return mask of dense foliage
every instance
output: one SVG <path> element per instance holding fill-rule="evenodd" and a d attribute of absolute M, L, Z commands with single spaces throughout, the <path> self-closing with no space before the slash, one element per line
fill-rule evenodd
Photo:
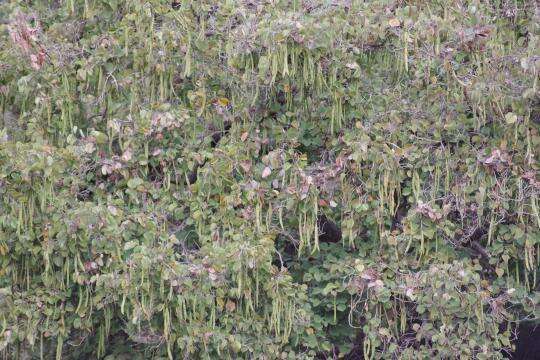
<path fill-rule="evenodd" d="M 540 119 L 539 72 L 540 10 L 533 0 L 221 0 L 144 1 L 140 0 L 7 0 L 0 4 L 0 348 L 8 358 L 171 358 L 256 358 L 260 359 L 357 358 L 500 358 L 511 349 L 512 332 L 519 321 L 538 321 L 540 314 L 540 181 L 539 177 Z"/>

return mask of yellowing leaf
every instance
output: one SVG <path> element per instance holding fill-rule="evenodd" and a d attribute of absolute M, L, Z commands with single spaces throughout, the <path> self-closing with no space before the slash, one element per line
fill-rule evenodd
<path fill-rule="evenodd" d="M 390 19 L 388 23 L 391 27 L 399 27 L 400 25 L 400 20 L 396 18 L 392 18 L 394 19 Z"/>
<path fill-rule="evenodd" d="M 365 267 L 364 266 L 360 261 L 360 260 L 357 259 L 355 262 L 355 270 L 356 268 L 357 272 L 362 273 Z"/>
<path fill-rule="evenodd" d="M 225 98 L 226 97 L 222 97 L 217 99 L 219 100 L 217 101 L 219 105 L 224 107 L 229 105 L 229 99 Z"/>
<path fill-rule="evenodd" d="M 517 115 L 511 112 L 510 112 L 505 115 L 505 120 L 507 124 L 514 124 L 517 120 Z"/>
<path fill-rule="evenodd" d="M 223 309 L 224 303 L 224 299 L 219 297 L 216 299 L 216 303 L 219 310 Z"/>

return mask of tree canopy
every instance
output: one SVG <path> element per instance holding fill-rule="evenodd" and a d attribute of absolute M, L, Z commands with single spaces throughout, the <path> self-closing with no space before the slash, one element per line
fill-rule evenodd
<path fill-rule="evenodd" d="M 369 359 L 458 358 L 495 359 L 511 351 L 512 331 L 519 322 L 538 321 L 540 314 L 540 180 L 538 175 L 540 139 L 540 9 L 534 0 L 176 0 L 49 0 L 26 1 L 8 0 L 0 3 L 0 349 L 10 358 L 203 359 L 304 359 L 364 356 Z"/>

